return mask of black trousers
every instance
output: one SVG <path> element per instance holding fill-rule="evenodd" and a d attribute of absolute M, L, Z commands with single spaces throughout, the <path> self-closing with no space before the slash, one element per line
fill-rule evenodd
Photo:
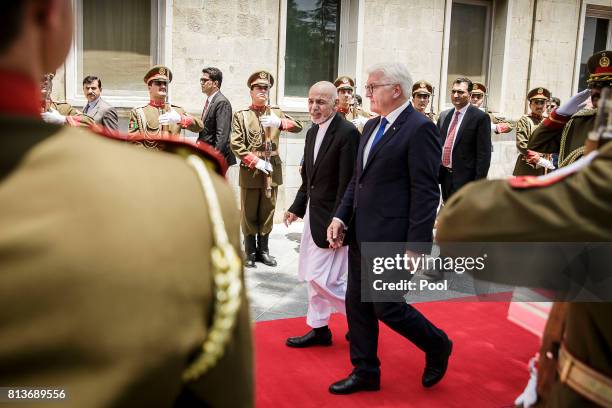
<path fill-rule="evenodd" d="M 377 355 L 379 328 L 378 324 L 379 320 L 398 333 L 409 340 L 424 352 L 436 352 L 445 346 L 447 339 L 446 334 L 430 322 L 414 307 L 403 302 L 386 303 L 361 301 L 361 255 L 358 243 L 350 243 L 349 248 L 349 267 L 346 298 L 346 308 L 350 337 L 350 356 L 354 369 L 355 374 L 365 377 L 371 377 L 380 376 L 380 362 Z"/>
<path fill-rule="evenodd" d="M 443 202 L 446 202 L 455 191 L 457 191 L 457 188 L 454 188 L 453 184 L 452 175 L 452 169 L 449 169 L 441 165 L 439 176 L 439 180 L 441 188 L 441 191 Z"/>

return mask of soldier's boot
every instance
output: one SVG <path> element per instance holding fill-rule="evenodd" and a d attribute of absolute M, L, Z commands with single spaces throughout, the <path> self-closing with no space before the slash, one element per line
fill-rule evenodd
<path fill-rule="evenodd" d="M 258 234 L 257 239 L 258 237 L 257 250 L 257 261 L 261 262 L 268 266 L 274 267 L 277 266 L 277 262 L 269 253 L 268 241 L 269 235 Z"/>
<path fill-rule="evenodd" d="M 256 235 L 245 235 L 245 249 L 246 255 L 245 268 L 257 268 L 255 263 L 257 255 L 256 244 Z"/>

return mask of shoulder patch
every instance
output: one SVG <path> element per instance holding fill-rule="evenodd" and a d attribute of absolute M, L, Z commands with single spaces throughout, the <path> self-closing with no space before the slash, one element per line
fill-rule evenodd
<path fill-rule="evenodd" d="M 598 151 L 593 151 L 570 165 L 559 169 L 546 175 L 540 176 L 524 176 L 512 177 L 508 179 L 508 183 L 512 188 L 519 189 L 523 189 L 545 187 L 556 184 L 558 182 L 576 173 L 586 166 L 598 155 Z"/>

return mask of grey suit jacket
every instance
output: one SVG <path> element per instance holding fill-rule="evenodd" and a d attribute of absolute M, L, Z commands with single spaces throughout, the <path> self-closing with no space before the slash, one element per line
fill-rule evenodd
<path fill-rule="evenodd" d="M 114 130 L 118 130 L 119 126 L 117 112 L 115 108 L 110 105 L 110 104 L 100 97 L 96 106 L 92 108 L 86 112 L 87 115 L 93 118 L 96 123 L 101 125 L 109 129 Z"/>

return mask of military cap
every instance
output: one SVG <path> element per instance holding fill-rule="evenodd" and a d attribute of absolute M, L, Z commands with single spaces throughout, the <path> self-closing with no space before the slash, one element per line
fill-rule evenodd
<path fill-rule="evenodd" d="M 172 80 L 172 74 L 171 70 L 167 67 L 162 65 L 156 65 L 151 68 L 144 76 L 144 81 L 147 85 L 153 80 L 166 80 L 169 84 Z"/>
<path fill-rule="evenodd" d="M 271 87 L 274 85 L 274 77 L 267 71 L 263 70 L 259 70 L 250 75 L 247 81 L 247 86 L 251 89 L 255 85 L 259 85 Z"/>
<path fill-rule="evenodd" d="M 481 83 L 475 82 L 473 84 L 472 94 L 483 94 L 483 95 L 487 93 L 487 89 L 485 85 Z"/>
<path fill-rule="evenodd" d="M 528 100 L 541 99 L 547 100 L 550 99 L 551 95 L 550 91 L 545 88 L 541 87 L 540 87 L 532 89 L 528 92 L 527 98 Z"/>
<path fill-rule="evenodd" d="M 433 87 L 429 82 L 422 80 L 415 82 L 412 88 L 412 96 L 416 93 L 421 94 L 426 94 L 431 95 L 433 91 Z"/>
<path fill-rule="evenodd" d="M 347 76 L 339 76 L 334 82 L 334 84 L 338 90 L 343 89 L 349 89 L 354 90 L 354 86 L 355 84 L 353 79 Z"/>
<path fill-rule="evenodd" d="M 612 82 L 612 51 L 607 50 L 605 51 L 601 51 L 594 54 L 590 57 L 587 63 L 588 70 L 590 75 L 586 83 L 601 82 Z"/>

